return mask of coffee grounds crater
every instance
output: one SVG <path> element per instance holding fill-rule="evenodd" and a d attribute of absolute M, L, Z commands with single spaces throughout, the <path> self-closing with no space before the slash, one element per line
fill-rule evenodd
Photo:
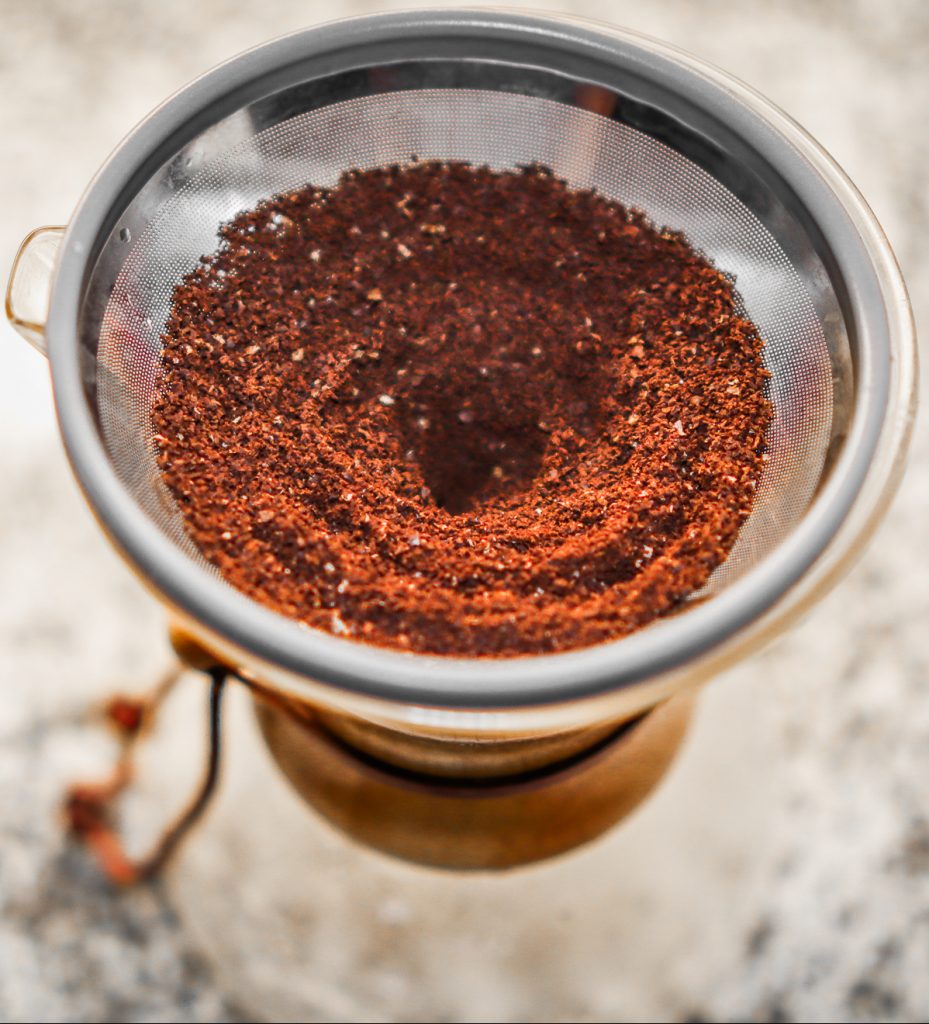
<path fill-rule="evenodd" d="M 515 498 L 529 490 L 540 473 L 549 438 L 538 425 L 538 413 L 532 409 L 511 409 L 495 394 L 489 401 L 481 392 L 470 395 L 441 393 L 428 402 L 419 401 L 405 417 L 403 412 L 398 412 L 399 428 L 422 476 L 423 484 L 436 505 L 453 515 L 474 511 L 490 501 Z"/>

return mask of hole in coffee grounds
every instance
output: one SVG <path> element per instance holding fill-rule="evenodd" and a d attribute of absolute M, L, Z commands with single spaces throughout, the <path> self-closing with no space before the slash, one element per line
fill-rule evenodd
<path fill-rule="evenodd" d="M 539 472 L 548 438 L 533 422 L 500 415 L 479 418 L 471 406 L 454 402 L 440 410 L 435 408 L 426 417 L 428 425 L 413 442 L 413 450 L 425 485 L 437 506 L 454 515 L 469 511 L 498 496 L 512 497 L 529 488 Z"/>
<path fill-rule="evenodd" d="M 753 505 L 771 415 L 760 339 L 753 325 L 736 313 L 732 283 L 674 232 L 657 230 L 641 215 L 590 191 L 575 191 L 541 167 L 503 173 L 459 164 L 427 163 L 347 173 L 334 189 L 306 187 L 242 213 L 222 229 L 223 246 L 178 286 L 163 340 L 164 356 L 152 417 L 160 469 L 197 546 L 233 586 L 283 614 L 344 637 L 411 651 L 470 656 L 502 656 L 566 650 L 621 637 L 678 607 L 724 561 Z"/>
<path fill-rule="evenodd" d="M 417 353 L 411 365 L 442 363 L 443 373 L 439 379 L 431 372 L 393 408 L 402 433 L 404 449 L 418 466 L 424 484 L 436 505 L 454 516 L 477 509 L 489 502 L 518 503 L 539 477 L 549 441 L 540 405 L 554 418 L 584 435 L 596 430 L 596 402 L 582 391 L 593 392 L 586 369 L 571 366 L 573 359 L 549 359 L 540 351 L 526 361 L 506 343 L 510 339 L 497 337 L 491 316 L 486 327 L 477 334 L 484 344 L 460 342 L 443 353 Z M 505 306 L 515 300 L 496 291 L 495 301 Z"/>

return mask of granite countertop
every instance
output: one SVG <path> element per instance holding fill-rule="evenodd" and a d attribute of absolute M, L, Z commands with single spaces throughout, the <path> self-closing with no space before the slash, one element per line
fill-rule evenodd
<path fill-rule="evenodd" d="M 103 770 L 114 750 L 92 715 L 93 704 L 115 689 L 145 686 L 170 662 L 162 614 L 105 543 L 75 488 L 57 439 L 45 364 L 4 325 L 0 354 L 0 566 L 0 680 L 0 1020 L 430 1020 L 911 1020 L 929 1017 L 929 579 L 922 556 L 929 544 L 929 444 L 920 423 L 900 496 L 859 566 L 795 630 L 709 687 L 682 755 L 660 793 L 622 827 L 576 856 L 504 878 L 451 876 L 419 871 L 352 847 L 313 818 L 275 774 L 258 740 L 244 693 L 231 694 L 225 779 L 209 818 L 163 881 L 120 895 L 107 888 L 84 857 L 64 842 L 55 810 L 66 782 Z M 765 4 L 756 0 L 586 2 L 572 9 L 660 36 L 724 66 L 771 97 L 823 142 L 868 198 L 892 241 L 910 287 L 918 324 L 929 323 L 929 195 L 925 183 L 929 146 L 929 5 L 917 0 Z M 123 133 L 161 98 L 208 66 L 244 47 L 314 20 L 375 10 L 376 4 L 271 2 L 233 10 L 218 1 L 31 5 L 6 1 L 0 74 L 4 147 L 0 252 L 8 266 L 20 237 L 37 224 L 64 222 L 95 168 Z M 198 768 L 204 688 L 187 678 L 143 760 L 139 785 L 127 808 L 129 829 L 140 847 L 185 794 Z"/>

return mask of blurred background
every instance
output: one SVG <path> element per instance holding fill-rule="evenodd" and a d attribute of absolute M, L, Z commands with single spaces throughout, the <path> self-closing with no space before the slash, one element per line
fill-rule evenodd
<path fill-rule="evenodd" d="M 114 748 L 91 711 L 113 689 L 144 689 L 171 661 L 160 610 L 109 549 L 76 489 L 57 439 L 46 364 L 3 322 L 0 336 L 0 1020 L 292 1020 L 612 1020 L 903 1021 L 929 1018 L 929 574 L 929 444 L 918 422 L 908 474 L 885 525 L 852 575 L 787 637 L 719 680 L 706 692 L 686 748 L 658 796 L 606 839 L 562 862 L 506 879 L 458 879 L 415 870 L 355 849 L 312 819 L 269 766 L 242 698 L 234 693 L 227 729 L 228 763 L 220 798 L 164 881 L 117 895 L 63 838 L 56 810 L 67 782 L 106 770 Z M 918 327 L 929 325 L 929 5 L 922 0 L 780 0 L 675 0 L 536 3 L 524 7 L 562 10 L 636 29 L 683 47 L 746 80 L 788 112 L 824 144 L 867 197 L 892 242 L 911 291 Z M 265 0 L 261 3 L 0 0 L 0 123 L 6 156 L 0 167 L 0 265 L 5 276 L 21 237 L 37 225 L 64 223 L 98 165 L 131 127 L 163 98 L 218 61 L 276 35 L 332 18 L 418 4 Z M 140 848 L 187 792 L 200 767 L 204 687 L 191 677 L 151 744 L 126 820 Z"/>

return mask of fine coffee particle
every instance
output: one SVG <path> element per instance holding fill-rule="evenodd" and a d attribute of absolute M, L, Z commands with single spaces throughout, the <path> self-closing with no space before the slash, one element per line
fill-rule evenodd
<path fill-rule="evenodd" d="M 727 556 L 748 514 L 762 470 L 770 413 L 760 335 L 737 310 L 733 284 L 675 232 L 656 229 L 639 213 L 589 190 L 573 190 L 541 166 L 503 173 L 462 164 L 426 162 L 346 173 L 335 188 L 308 187 L 268 200 L 222 227 L 222 245 L 175 288 L 152 419 L 159 465 L 195 544 L 231 585 L 285 616 L 344 637 L 403 650 L 459 656 L 502 656 L 563 651 L 619 638 L 682 606 Z"/>

